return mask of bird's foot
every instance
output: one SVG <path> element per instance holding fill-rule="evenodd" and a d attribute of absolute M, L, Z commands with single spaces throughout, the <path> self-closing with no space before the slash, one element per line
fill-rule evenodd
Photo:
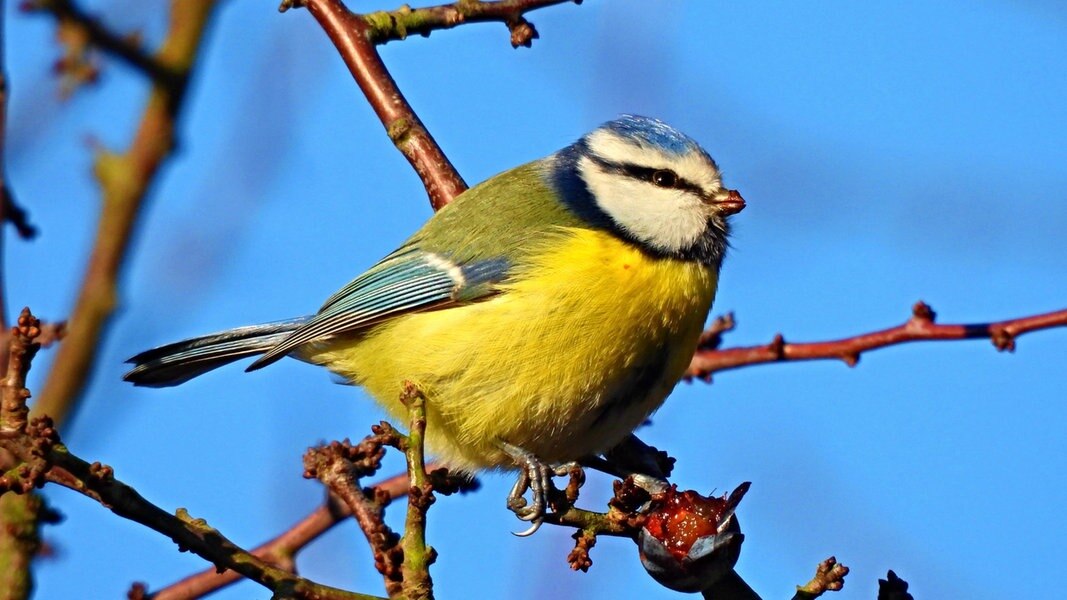
<path fill-rule="evenodd" d="M 513 458 L 521 470 L 520 474 L 507 499 L 507 507 L 521 520 L 532 523 L 529 529 L 513 534 L 525 538 L 536 532 L 543 523 L 549 507 L 549 493 L 555 489 L 551 479 L 556 476 L 566 476 L 577 463 L 568 463 L 554 467 L 543 462 L 535 455 L 516 446 L 503 442 L 501 446 L 507 454 Z M 531 500 L 528 502 L 525 497 L 526 490 L 530 490 Z"/>

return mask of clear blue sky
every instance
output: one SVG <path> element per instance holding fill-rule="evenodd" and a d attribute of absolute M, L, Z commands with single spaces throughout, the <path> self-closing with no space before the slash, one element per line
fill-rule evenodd
<path fill-rule="evenodd" d="M 530 49 L 511 50 L 501 25 L 472 26 L 384 47 L 385 60 L 425 121 L 470 183 L 553 151 L 622 111 L 662 117 L 702 142 L 724 167 L 726 181 L 746 197 L 714 311 L 736 311 L 739 325 L 728 344 L 763 343 L 779 331 L 794 341 L 831 339 L 900 323 L 918 298 L 931 303 L 944 322 L 993 320 L 1067 307 L 1067 11 L 1056 1 L 900 2 L 873 8 L 850 2 L 768 3 L 590 0 L 533 14 L 542 38 Z M 325 37 L 303 10 L 280 15 L 268 0 L 229 0 L 218 13 L 181 128 L 181 152 L 160 179 L 127 268 L 116 319 L 82 410 L 64 437 L 77 454 L 114 465 L 116 474 L 169 511 L 184 506 L 243 545 L 254 546 L 301 517 L 323 499 L 319 484 L 300 479 L 302 450 L 320 440 L 362 436 L 380 415 L 359 389 L 334 384 L 325 372 L 289 360 L 252 375 L 232 367 L 171 390 L 137 390 L 120 382 L 124 358 L 148 347 L 195 334 L 312 312 L 327 295 L 393 248 L 431 214 L 419 182 L 389 142 Z M 763 366 L 719 375 L 713 385 L 681 385 L 642 436 L 678 457 L 677 483 L 705 491 L 754 482 L 738 513 L 747 538 L 738 570 L 765 597 L 786 597 L 831 553 L 853 568 L 840 599 L 874 598 L 877 579 L 891 567 L 910 582 L 917 598 L 1059 598 L 1067 532 L 1065 329 L 1023 337 L 1015 354 L 999 354 L 985 341 L 895 347 L 866 355 L 854 370 L 837 363 Z M 146 92 L 138 76 L 109 61 L 100 84 L 61 105 L 48 71 L 58 52 L 48 20 L 17 15 L 8 1 L 7 61 L 13 88 L 8 164 L 13 184 L 43 233 L 36 242 L 7 245 L 9 302 L 54 319 L 68 314 L 98 209 L 85 139 L 125 145 Z M 442 554 L 433 571 L 440 597 L 538 598 L 561 588 L 576 597 L 676 597 L 643 574 L 631 543 L 605 538 L 594 550 L 590 574 L 568 572 L 569 531 L 547 527 L 529 540 L 509 535 L 520 526 L 503 505 L 511 477 L 489 476 L 474 497 L 441 499 L 431 512 L 430 541 Z M 172 543 L 68 491 L 50 488 L 46 495 L 68 520 L 46 532 L 59 556 L 39 564 L 40 598 L 118 597 L 137 579 L 158 587 L 205 566 Z M 346 524 L 300 555 L 302 573 L 327 583 L 376 593 L 381 586 L 359 532 Z M 157 2 L 90 2 L 113 23 L 158 40 L 163 24 Z M 609 482 L 595 476 L 587 487 L 588 506 L 602 506 Z M 243 583 L 220 598 L 268 597 L 259 587 Z M 38 383 L 50 355 L 43 354 L 32 375 Z"/>

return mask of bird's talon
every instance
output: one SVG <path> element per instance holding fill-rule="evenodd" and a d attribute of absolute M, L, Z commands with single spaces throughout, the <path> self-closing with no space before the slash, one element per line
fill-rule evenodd
<path fill-rule="evenodd" d="M 534 534 L 540 528 L 543 523 L 543 519 L 536 519 L 529 528 L 521 532 L 512 532 L 513 535 L 517 537 L 528 537 Z"/>
<path fill-rule="evenodd" d="M 517 481 L 507 499 L 507 507 L 521 520 L 534 523 L 529 529 L 516 535 L 523 537 L 531 535 L 539 529 L 548 510 L 548 493 L 553 488 L 552 477 L 568 473 L 572 465 L 561 465 L 554 468 L 542 462 L 533 454 L 507 443 L 502 443 L 501 447 L 509 454 L 522 469 Z M 528 489 L 532 497 L 529 502 L 523 497 Z"/>

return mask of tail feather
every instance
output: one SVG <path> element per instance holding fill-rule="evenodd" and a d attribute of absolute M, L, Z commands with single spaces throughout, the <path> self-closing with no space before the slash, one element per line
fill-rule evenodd
<path fill-rule="evenodd" d="M 167 387 L 180 384 L 209 371 L 239 359 L 264 353 L 277 344 L 306 321 L 307 317 L 233 329 L 169 344 L 140 353 L 126 361 L 136 366 L 124 375 L 123 379 L 138 386 L 155 387 Z"/>

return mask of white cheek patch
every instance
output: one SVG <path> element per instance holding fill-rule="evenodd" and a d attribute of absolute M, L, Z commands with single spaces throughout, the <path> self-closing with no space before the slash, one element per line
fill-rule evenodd
<path fill-rule="evenodd" d="M 608 130 L 598 130 L 587 136 L 587 143 L 590 151 L 610 163 L 639 165 L 655 169 L 667 169 L 672 170 L 684 179 L 711 193 L 721 188 L 721 177 L 717 169 L 699 152 L 695 151 L 680 155 L 667 153 L 656 147 L 636 144 L 631 140 L 622 137 Z"/>
<path fill-rule="evenodd" d="M 666 252 L 678 252 L 690 247 L 705 233 L 710 212 L 709 207 L 690 192 L 677 189 L 661 188 L 642 180 L 606 170 L 587 157 L 581 157 L 578 162 L 579 173 L 591 192 L 597 205 L 620 227 L 641 242 Z"/>

